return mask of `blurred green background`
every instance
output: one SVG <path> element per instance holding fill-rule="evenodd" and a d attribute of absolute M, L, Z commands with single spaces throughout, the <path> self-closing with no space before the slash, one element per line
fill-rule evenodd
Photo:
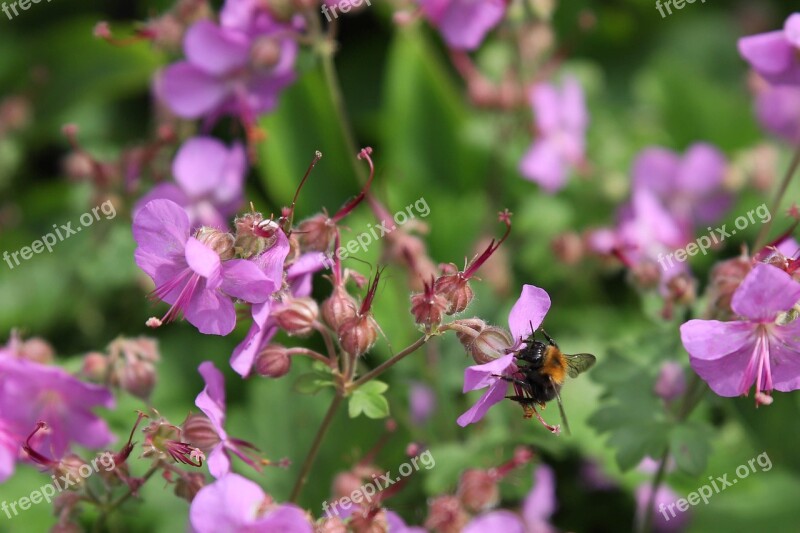
<path fill-rule="evenodd" d="M 501 116 L 472 108 L 436 34 L 423 23 L 400 29 L 392 25 L 390 7 L 382 2 L 356 16 L 341 19 L 338 67 L 347 104 L 360 145 L 373 147 L 377 170 L 375 189 L 393 212 L 424 196 L 430 206 L 428 244 L 433 260 L 459 264 L 475 251 L 476 239 L 500 233 L 494 214 L 505 206 L 515 213 L 513 231 L 502 259 L 489 265 L 501 277 L 477 285 L 477 298 L 467 313 L 503 324 L 523 282 L 545 287 L 554 303 L 544 325 L 567 352 L 593 351 L 602 361 L 613 347 L 630 360 L 631 375 L 653 380 L 662 359 L 686 360 L 673 323 L 654 324 L 652 306 L 641 300 L 619 271 L 588 262 L 566 267 L 555 261 L 549 241 L 562 232 L 610 224 L 616 206 L 627 196 L 630 160 L 643 147 L 657 143 L 680 151 L 696 140 L 711 141 L 732 157 L 766 139 L 755 122 L 735 39 L 742 35 L 779 27 L 793 6 L 779 1 L 696 3 L 663 20 L 651 1 L 568 1 L 559 4 L 553 20 L 559 42 L 570 51 L 564 68 L 576 74 L 586 88 L 591 118 L 587 155 L 593 167 L 587 178 L 573 178 L 565 191 L 550 197 L 519 177 L 515 167 L 530 142 L 527 117 Z M 59 0 L 35 5 L 10 22 L 0 14 L 0 98 L 23 96 L 30 103 L 28 122 L 0 138 L 0 250 L 14 251 L 97 205 L 90 185 L 67 180 L 63 168 L 70 149 L 60 130 L 65 122 L 79 125 L 82 144 L 96 157 L 110 161 L 154 133 L 150 81 L 156 69 L 174 59 L 143 44 L 116 48 L 92 37 L 94 23 L 107 19 L 118 32 L 170 7 L 170 2 Z M 184 322 L 151 332 L 143 324 L 155 311 L 144 297 L 148 286 L 133 262 L 129 209 L 136 196 L 114 198 L 118 214 L 12 270 L 0 264 L 0 331 L 4 341 L 12 328 L 51 340 L 65 366 L 77 371 L 82 353 L 102 349 L 117 336 L 154 335 L 160 342 L 162 362 L 152 405 L 175 423 L 182 421 L 203 384 L 195 369 L 202 360 L 213 360 L 227 375 L 230 434 L 255 443 L 270 459 L 289 457 L 295 463 L 287 470 L 271 469 L 257 479 L 276 500 L 284 501 L 330 399 L 324 393 L 304 397 L 291 390 L 307 361 L 295 361 L 292 373 L 280 380 L 251 379 L 242 384 L 226 362 L 250 324 L 244 320 L 229 338 L 206 337 Z M 413 475 L 408 486 L 386 504 L 417 525 L 425 519 L 425 497 L 452 491 L 463 468 L 495 466 L 509 459 L 517 444 L 532 444 L 556 470 L 559 507 L 553 524 L 570 531 L 617 531 L 630 529 L 634 506 L 632 490 L 650 477 L 635 470 L 621 473 L 610 443 L 585 423 L 604 399 L 598 378 L 575 380 L 563 393 L 574 435 L 556 439 L 522 418 L 516 405 L 496 406 L 482 426 L 458 427 L 454 420 L 473 401 L 461 394 L 463 370 L 470 362 L 454 338 L 445 337 L 386 373 L 393 416 L 401 425 L 375 462 L 395 472 L 410 440 L 429 445 L 437 467 Z M 778 395 L 774 406 L 754 412 L 751 401 L 711 398 L 692 418 L 714 421 L 710 460 L 695 476 L 669 474 L 667 482 L 682 498 L 713 476 L 723 475 L 765 450 L 775 465 L 692 510 L 692 531 L 797 530 L 800 461 L 796 458 L 800 396 Z M 324 207 L 334 210 L 359 190 L 318 64 L 308 52 L 299 59 L 300 79 L 282 96 L 279 108 L 261 122 L 268 134 L 248 179 L 248 199 L 268 212 L 288 203 L 315 149 L 325 154 L 300 198 L 297 211 L 302 218 Z M 342 411 L 324 445 L 300 503 L 318 516 L 334 475 L 354 465 L 382 435 L 384 422 L 360 418 L 350 421 Z M 365 361 L 372 367 L 415 339 L 403 270 L 390 266 L 374 311 L 392 348 L 382 340 Z M 174 531 L 184 529 L 189 506 L 155 478 L 143 491 L 142 499 L 112 519 L 112 531 Z M 408 417 L 408 386 L 413 379 L 434 387 L 438 409 L 426 426 L 414 427 Z M 0 516 L 0 531 L 45 531 L 55 520 L 43 505 L 10 521 Z M 19 467 L 16 476 L 0 487 L 0 500 L 17 498 L 40 486 L 45 478 L 31 467 Z M 607 492 L 587 491 L 578 475 L 583 460 L 593 460 L 620 488 Z M 121 439 L 127 434 L 142 403 L 121 395 L 118 409 L 106 416 Z M 524 469 L 502 483 L 504 502 L 513 507 L 531 486 L 530 469 Z M 507 60 L 504 50 L 489 44 L 476 59 L 489 70 Z M 354 235 L 374 220 L 364 206 L 346 221 Z M 742 243 L 753 243 L 756 227 L 727 242 L 723 257 L 735 255 Z M 702 283 L 713 260 L 706 256 L 691 264 Z M 764 197 L 745 190 L 738 206 L 760 205 Z M 381 250 L 375 245 L 359 258 L 375 266 Z M 324 298 L 331 285 L 318 277 L 314 294 Z M 578 20 L 591 14 L 595 24 L 582 30 Z M 346 266 L 368 273 L 369 267 L 354 261 Z M 781 146 L 781 169 L 789 155 Z M 555 421 L 555 408 L 544 414 Z"/>

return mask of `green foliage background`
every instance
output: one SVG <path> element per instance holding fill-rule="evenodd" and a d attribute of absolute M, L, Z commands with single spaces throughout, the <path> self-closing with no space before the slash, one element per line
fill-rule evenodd
<path fill-rule="evenodd" d="M 389 7 L 381 2 L 357 17 L 343 19 L 338 67 L 359 143 L 375 147 L 378 194 L 396 211 L 424 196 L 430 207 L 428 245 L 434 261 L 461 263 L 479 237 L 499 232 L 493 213 L 507 206 L 516 214 L 508 247 L 514 282 L 508 295 L 481 284 L 469 313 L 503 324 L 522 282 L 545 287 L 554 303 L 545 325 L 567 352 L 593 351 L 601 361 L 589 378 L 580 378 L 563 392 L 574 436 L 556 439 L 521 417 L 515 405 L 498 406 L 481 426 L 458 427 L 454 420 L 471 402 L 460 393 L 464 367 L 470 363 L 454 338 L 447 337 L 385 374 L 391 411 L 401 425 L 377 462 L 393 472 L 404 460 L 405 445 L 414 439 L 430 446 L 437 467 L 414 474 L 407 488 L 388 503 L 412 523 L 424 521 L 426 497 L 452 491 L 463 468 L 495 466 L 508 459 L 517 444 L 532 444 L 557 471 L 559 508 L 553 523 L 572 532 L 628 530 L 634 510 L 632 491 L 650 476 L 628 468 L 672 442 L 681 468 L 666 479 L 681 497 L 766 450 L 775 465 L 693 509 L 691 531 L 797 530 L 800 461 L 797 455 L 800 394 L 777 394 L 774 406 L 754 411 L 751 399 L 725 400 L 711 396 L 686 423 L 659 419 L 663 410 L 651 393 L 659 362 L 671 358 L 689 367 L 673 323 L 654 324 L 648 309 L 618 272 L 588 262 L 572 267 L 555 264 L 548 242 L 560 232 L 607 224 L 627 191 L 629 162 L 641 148 L 656 143 L 680 150 L 698 139 L 713 142 L 731 156 L 765 138 L 755 122 L 736 45 L 755 3 L 767 14 L 766 28 L 778 27 L 792 8 L 784 2 L 695 3 L 663 20 L 650 2 L 569 0 L 559 7 L 554 19 L 559 38 L 573 52 L 565 67 L 579 76 L 587 91 L 592 120 L 589 137 L 590 179 L 573 178 L 567 190 L 550 198 L 519 177 L 515 166 L 530 140 L 523 121 L 471 109 L 436 34 L 422 24 L 399 30 L 391 25 Z M 25 130 L 0 140 L 0 250 L 16 250 L 93 207 L 90 188 L 67 181 L 59 165 L 68 148 L 59 131 L 64 122 L 77 123 L 89 151 L 109 158 L 152 133 L 150 83 L 154 71 L 170 59 L 142 44 L 117 49 L 91 37 L 96 21 L 109 19 L 116 30 L 170 6 L 162 1 L 111 3 L 91 0 L 62 0 L 37 4 L 12 21 L 0 17 L 0 93 L 31 95 L 34 120 Z M 4 340 L 12 327 L 51 340 L 67 368 L 77 369 L 81 353 L 101 349 L 118 335 L 152 334 L 143 323 L 154 312 L 145 300 L 143 278 L 134 265 L 128 199 L 118 201 L 118 218 L 100 223 L 13 270 L 0 266 L 0 331 Z M 229 354 L 248 328 L 244 320 L 230 338 L 205 337 L 183 322 L 156 331 L 163 358 L 153 404 L 169 419 L 180 422 L 203 386 L 196 366 L 209 358 L 226 372 L 230 433 L 257 444 L 269 458 L 291 457 L 295 465 L 287 470 L 271 469 L 257 479 L 275 499 L 284 501 L 329 401 L 329 390 L 310 397 L 293 392 L 294 381 L 310 364 L 297 360 L 290 376 L 276 381 L 253 379 L 241 383 L 227 365 Z M 248 182 L 248 197 L 261 207 L 287 204 L 315 149 L 326 154 L 300 198 L 299 214 L 309 216 L 324 206 L 333 211 L 358 189 L 319 65 L 309 56 L 301 57 L 299 81 L 282 96 L 279 109 L 261 122 L 269 134 Z M 350 420 L 342 410 L 320 454 L 301 503 L 317 515 L 335 474 L 356 463 L 381 435 L 384 422 L 361 417 Z M 188 506 L 154 479 L 142 493 L 143 500 L 113 518 L 112 531 L 175 531 L 185 528 Z M 376 316 L 395 352 L 415 339 L 402 270 L 391 268 L 376 302 Z M 408 384 L 414 379 L 434 386 L 439 404 L 432 422 L 416 428 L 408 420 Z M 20 467 L 14 479 L 0 487 L 0 500 L 16 499 L 41 486 L 45 478 L 31 467 Z M 43 505 L 10 521 L 0 515 L 0 531 L 43 531 L 55 521 Z M 607 492 L 589 492 L 581 483 L 579 471 L 582 459 L 593 459 L 620 488 Z M 122 395 L 117 411 L 106 414 L 117 434 L 124 439 L 141 404 Z M 503 482 L 503 501 L 513 507 L 532 485 L 529 468 Z M 364 207 L 347 220 L 354 235 L 374 220 Z M 579 31 L 575 18 L 587 7 L 597 16 L 594 31 Z M 725 258 L 755 238 L 755 227 L 728 243 Z M 365 360 L 372 367 L 391 355 L 384 341 Z M 748 191 L 733 210 L 759 205 L 765 199 Z M 703 281 L 713 259 L 697 257 L 692 267 Z M 489 46 L 477 59 L 491 69 L 498 52 Z M 359 258 L 374 265 L 380 256 L 378 245 Z M 323 298 L 330 284 L 318 278 L 314 292 Z M 713 419 L 713 432 L 699 421 Z M 367 273 L 363 263 L 347 265 Z"/>

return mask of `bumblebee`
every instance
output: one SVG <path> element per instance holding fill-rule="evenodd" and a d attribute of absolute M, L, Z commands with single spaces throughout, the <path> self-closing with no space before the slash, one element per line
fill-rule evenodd
<path fill-rule="evenodd" d="M 548 402 L 556 398 L 566 433 L 570 433 L 569 427 L 559 392 L 567 376 L 574 378 L 594 365 L 596 357 L 590 353 L 570 354 L 563 353 L 555 342 L 543 329 L 539 330 L 547 343 L 536 339 L 536 332 L 531 329 L 531 335 L 524 341 L 525 346 L 516 352 L 518 371 L 510 376 L 498 376 L 514 385 L 515 395 L 505 397 L 521 404 L 525 418 L 535 417 L 552 432 L 558 433 L 559 428 L 547 424 L 536 410 L 536 404 L 543 410 Z"/>

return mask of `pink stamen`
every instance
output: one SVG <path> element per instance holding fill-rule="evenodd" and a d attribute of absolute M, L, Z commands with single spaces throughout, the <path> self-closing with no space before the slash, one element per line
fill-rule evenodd
<path fill-rule="evenodd" d="M 201 279 L 200 275 L 187 268 L 182 271 L 176 276 L 154 290 L 149 297 L 153 300 L 163 300 L 175 289 L 185 282 L 181 291 L 173 304 L 160 321 L 163 323 L 172 321 L 182 316 L 192 299 Z M 185 279 L 189 277 L 188 281 Z"/>
<path fill-rule="evenodd" d="M 475 273 L 493 254 L 508 237 L 511 231 L 511 215 L 513 214 L 506 209 L 498 214 L 498 220 L 506 225 L 506 231 L 499 241 L 492 240 L 487 248 L 483 253 L 473 260 L 471 264 L 467 267 L 461 275 L 462 279 L 470 279 Z"/>

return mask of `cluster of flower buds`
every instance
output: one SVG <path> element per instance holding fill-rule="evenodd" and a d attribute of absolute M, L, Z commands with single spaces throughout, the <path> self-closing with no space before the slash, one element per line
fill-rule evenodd
<path fill-rule="evenodd" d="M 82 373 L 89 380 L 112 387 L 119 388 L 140 399 L 148 401 L 157 381 L 157 372 L 155 365 L 160 359 L 157 341 L 149 337 L 127 338 L 120 337 L 108 345 L 107 355 L 97 352 L 92 352 L 86 355 L 83 360 Z"/>
<path fill-rule="evenodd" d="M 423 292 L 412 295 L 411 299 L 413 315 L 416 323 L 422 326 L 427 330 L 433 329 L 440 324 L 444 315 L 452 315 L 464 312 L 475 296 L 469 282 L 474 277 L 478 270 L 497 250 L 510 234 L 511 226 L 511 213 L 506 210 L 499 214 L 499 220 L 506 225 L 506 232 L 499 241 L 492 240 L 484 251 L 476 256 L 461 270 L 454 264 L 441 265 L 442 275 L 425 282 Z"/>

